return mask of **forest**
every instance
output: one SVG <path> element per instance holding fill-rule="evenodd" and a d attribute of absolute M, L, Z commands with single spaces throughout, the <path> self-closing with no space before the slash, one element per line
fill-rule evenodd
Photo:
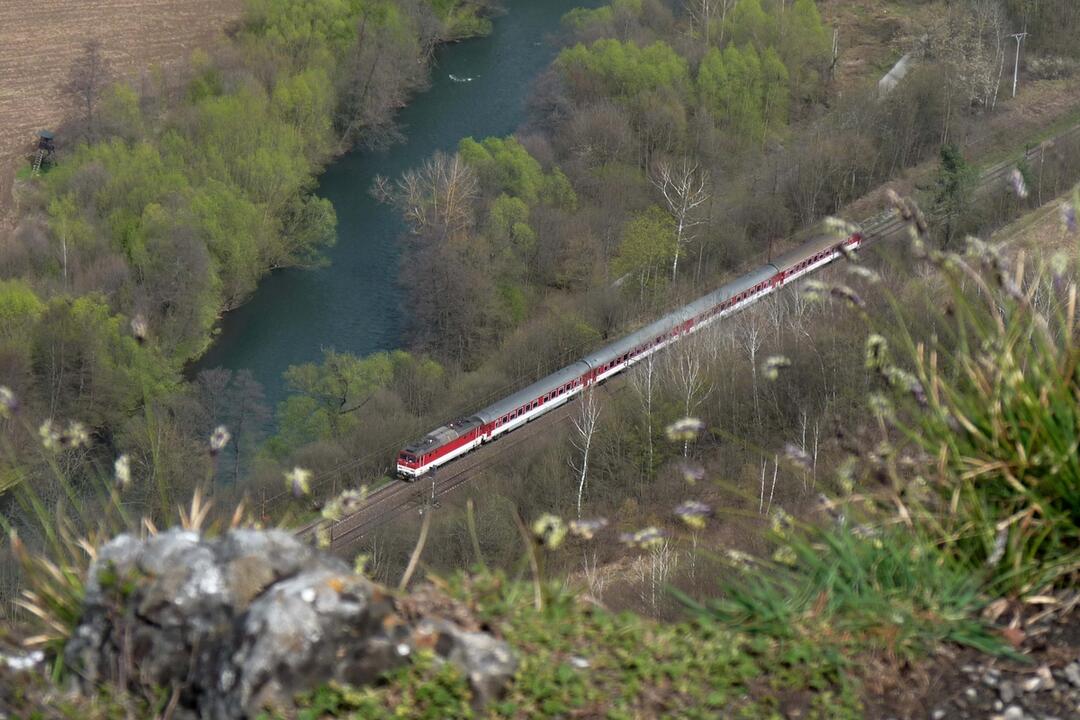
<path fill-rule="evenodd" d="M 0 559 L 4 605 L 24 579 L 36 584 L 25 610 L 46 621 L 45 646 L 56 647 L 82 594 L 77 542 L 106 516 L 153 534 L 179 511 L 182 524 L 308 525 L 326 546 L 332 522 L 388 476 L 402 444 L 509 393 L 778 255 L 814 233 L 855 233 L 853 222 L 897 217 L 896 232 L 879 244 L 645 361 L 572 406 L 568 418 L 474 475 L 474 491 L 428 500 L 347 548 L 356 571 L 404 591 L 421 559 L 431 585 L 529 649 L 526 670 L 492 716 L 616 709 L 627 716 L 741 706 L 752 717 L 778 713 L 778 699 L 751 687 L 759 672 L 811 699 L 810 717 L 863 717 L 850 661 L 899 677 L 942 645 L 1011 657 L 1031 649 L 1019 620 L 1067 606 L 1080 571 L 1076 452 L 1076 255 L 1080 168 L 1075 81 L 1080 65 L 1080 6 L 1066 0 L 889 0 L 895 21 L 814 0 L 618 0 L 563 16 L 556 58 L 531 88 L 527 121 L 510 136 L 464 138 L 397 177 L 378 177 L 368 191 L 404 219 L 402 282 L 411 325 L 405 347 L 361 357 L 334 348 L 284 373 L 289 395 L 272 409 L 249 372 L 215 369 L 185 379 L 184 366 L 207 350 L 221 314 L 244 303 L 271 269 L 317 266 L 336 234 L 333 206 L 313 193 L 318 172 L 349 147 L 391 147 L 402 135 L 394 114 L 425 86 L 436 46 L 489 32 L 496 5 L 485 0 L 255 0 L 219 46 L 195 52 L 186 71 L 136 86 L 112 80 L 93 42 L 69 82 L 79 113 L 54 164 L 26 189 L 15 243 L 0 248 L 0 502 L 12 540 Z M 313 717 L 426 708 L 431 716 L 472 716 L 463 682 L 418 663 L 399 686 L 355 692 L 335 686 L 303 699 Z M 854 59 L 852 31 L 878 23 L 887 52 Z M 1015 29 L 1025 29 L 1021 95 L 1013 99 L 1008 71 Z M 699 697 L 677 680 L 704 673 L 722 689 Z M 895 88 L 877 82 L 901 55 L 915 60 Z M 724 668 L 686 661 L 707 647 Z M 638 687 L 666 699 L 642 712 Z M 590 652 L 610 672 L 588 674 Z"/>
<path fill-rule="evenodd" d="M 881 99 L 873 81 L 836 93 L 833 36 L 813 1 L 667 4 L 621 0 L 594 10 L 574 10 L 563 19 L 564 48 L 536 87 L 529 123 L 512 137 L 462 140 L 454 154 L 439 154 L 398 178 L 379 178 L 372 192 L 401 210 L 409 229 L 405 270 L 413 328 L 410 352 L 351 359 L 331 351 L 324 364 L 295 367 L 286 378 L 293 393 L 277 410 L 279 433 L 269 442 L 270 457 L 300 463 L 328 481 L 374 483 L 399 444 L 570 362 L 595 346 L 719 285 L 720 281 L 782 252 L 784 238 L 847 206 L 893 177 L 939 156 L 944 140 L 947 154 L 940 177 L 928 181 L 925 202 L 948 218 L 936 231 L 942 247 L 955 248 L 967 233 L 983 231 L 1036 201 L 971 196 L 975 170 L 956 148 L 983 136 L 997 101 L 984 82 L 987 72 L 998 70 L 1005 52 L 993 28 L 1067 14 L 1058 6 L 991 4 L 959 3 L 927 29 L 921 63 L 894 92 Z M 594 466 L 593 475 L 652 483 L 665 458 L 640 456 L 657 441 L 665 421 L 651 421 L 645 438 L 625 430 L 629 408 L 611 418 L 613 466 Z M 777 419 L 766 424 L 756 398 L 753 423 L 735 423 L 751 445 L 765 445 L 799 416 L 803 435 L 815 412 L 842 418 L 856 411 L 827 392 L 812 404 L 771 401 Z M 1069 182 L 1071 155 L 1058 158 L 1040 180 L 1024 165 L 1030 185 L 1060 188 Z M 731 399 L 757 394 L 755 377 L 700 379 L 703 389 L 732 384 Z M 547 489 L 574 476 L 565 466 L 519 485 Z M 269 487 L 278 471 L 274 462 L 255 471 L 255 483 Z M 663 414 L 668 421 L 681 403 L 675 388 Z M 514 501 L 547 508 L 551 496 L 538 489 L 543 499 Z M 574 452 L 564 443 L 551 456 Z"/>
<path fill-rule="evenodd" d="M 900 172 L 979 136 L 997 101 L 986 79 L 1007 53 L 995 32 L 1010 23 L 1075 25 L 1075 13 L 1051 3 L 960 3 L 932 22 L 919 44 L 923 60 L 894 92 L 880 98 L 870 78 L 838 93 L 836 39 L 812 0 L 666 3 L 659 0 L 623 0 L 563 17 L 560 53 L 533 90 L 528 123 L 509 138 L 463 138 L 453 154 L 438 154 L 399 178 L 378 178 L 371 193 L 400 210 L 408 228 L 403 267 L 429 281 L 411 284 L 409 347 L 360 359 L 328 348 L 323 363 L 295 366 L 284 375 L 291 395 L 274 409 L 247 372 L 210 371 L 186 382 L 180 370 L 206 348 L 219 313 L 242 304 L 268 269 L 316 264 L 335 232 L 332 206 L 312 194 L 315 173 L 333 156 L 352 145 L 388 146 L 397 139 L 394 110 L 423 85 L 435 45 L 488 30 L 486 4 L 370 1 L 295 3 L 255 1 L 223 47 L 195 53 L 187 73 L 139 88 L 74 73 L 71 84 L 82 112 L 71 131 L 81 137 L 34 188 L 13 246 L 3 249 L 4 378 L 33 422 L 6 430 L 13 451 L 2 460 L 3 488 L 47 473 L 37 448 L 40 422 L 49 417 L 63 441 L 65 422 L 87 427 L 95 443 L 63 453 L 63 469 L 89 478 L 121 451 L 130 457 L 139 479 L 131 504 L 160 512 L 209 473 L 226 496 L 279 497 L 282 470 L 299 464 L 335 486 L 378 483 L 402 442 L 567 363 L 587 350 L 783 250 L 781 239 L 846 206 Z M 992 212 L 969 196 L 974 171 L 955 153 L 956 161 L 931 202 L 949 217 L 940 230 L 945 246 L 1024 205 L 1000 199 Z M 650 419 L 646 430 L 619 435 L 616 453 L 633 461 L 592 470 L 599 477 L 635 477 L 640 491 L 664 466 L 666 456 L 652 452 L 665 421 Z M 790 423 L 790 403 L 771 402 L 779 416 L 769 425 L 753 388 L 754 419 L 744 440 L 763 443 Z M 207 457 L 193 474 L 189 459 L 220 424 L 235 438 L 224 458 Z M 1031 65 L 1063 63 L 1052 35 L 1033 33 Z M 568 481 L 575 473 L 550 469 L 562 479 L 526 483 L 535 488 Z M 59 484 L 46 480 L 39 490 L 47 499 L 60 496 Z M 730 376 L 732 403 L 747 378 Z M 802 401 L 799 412 L 805 435 L 811 411 Z M 825 402 L 834 418 L 846 415 L 834 399 Z M 674 389 L 664 417 L 681 404 Z M 1058 170 L 1038 182 L 1064 182 Z"/>
<path fill-rule="evenodd" d="M 219 314 L 243 303 L 266 273 L 275 268 L 319 264 L 322 250 L 334 241 L 335 216 L 331 203 L 312 194 L 316 175 L 331 158 L 356 145 L 382 146 L 395 141 L 394 112 L 426 84 L 428 63 L 437 44 L 489 31 L 485 2 L 344 0 L 303 3 L 251 0 L 243 19 L 221 46 L 195 51 L 187 69 L 135 86 L 112 78 L 98 43 L 89 42 L 67 85 L 79 114 L 61 135 L 78 139 L 62 147 L 53 165 L 28 192 L 13 243 L 0 249 L 0 315 L 3 319 L 0 370 L 5 386 L 19 398 L 29 426 L 5 424 L 3 431 L 11 450 L 0 461 L 0 489 L 51 475 L 36 450 L 38 425 L 48 417 L 59 427 L 77 421 L 95 438 L 94 449 L 77 448 L 62 460 L 66 470 L 90 476 L 122 448 L 142 476 L 155 479 L 150 485 L 165 492 L 150 507 L 189 492 L 194 481 L 184 458 L 215 425 L 231 420 L 203 401 L 202 386 L 218 391 L 216 375 L 193 385 L 182 378 L 183 365 L 204 352 Z M 262 393 L 240 374 L 219 398 L 245 397 L 229 407 L 244 407 Z M 60 490 L 47 479 L 40 490 L 52 499 Z M 241 429 L 238 441 L 251 444 Z"/>

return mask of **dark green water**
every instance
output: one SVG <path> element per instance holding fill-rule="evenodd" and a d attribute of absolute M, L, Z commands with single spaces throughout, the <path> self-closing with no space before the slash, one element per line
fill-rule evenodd
<path fill-rule="evenodd" d="M 488 37 L 441 48 L 433 68 L 431 89 L 415 97 L 398 119 L 407 140 L 383 152 L 353 152 L 332 163 L 320 179 L 318 194 L 334 203 L 338 220 L 338 243 L 327 254 L 331 265 L 313 270 L 282 269 L 265 278 L 249 302 L 222 319 L 218 340 L 192 371 L 220 367 L 251 370 L 266 391 L 267 400 L 274 406 L 286 395 L 282 375 L 289 365 L 319 360 L 325 347 L 360 355 L 401 347 L 407 322 L 399 269 L 401 221 L 393 209 L 375 202 L 368 192 L 377 173 L 393 178 L 439 150 L 453 150 L 460 138 L 510 134 L 524 119 L 525 100 L 536 77 L 551 62 L 556 49 L 549 41 L 564 13 L 577 6 L 598 6 L 601 0 L 503 0 L 508 13 L 494 19 L 494 32 Z M 450 80 L 450 75 L 473 79 L 467 83 Z"/>

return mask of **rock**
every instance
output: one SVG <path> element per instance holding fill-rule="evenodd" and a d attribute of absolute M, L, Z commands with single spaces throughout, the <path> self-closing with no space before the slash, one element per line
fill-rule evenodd
<path fill-rule="evenodd" d="M 1047 665 L 1042 665 L 1037 669 L 1036 674 L 1041 679 L 1041 685 L 1039 689 L 1046 690 L 1050 690 L 1054 689 L 1056 683 L 1054 679 L 1051 671 Z"/>
<path fill-rule="evenodd" d="M 1072 662 L 1064 668 L 1064 674 L 1069 683 L 1076 687 L 1080 688 L 1080 662 Z"/>
<path fill-rule="evenodd" d="M 1025 716 L 1023 709 L 1016 705 L 1012 705 L 1005 709 L 1003 716 L 1004 720 L 1024 720 Z"/>
<path fill-rule="evenodd" d="M 932 720 L 942 720 L 947 716 L 947 711 L 941 708 L 937 708 L 932 712 L 931 716 Z"/>
<path fill-rule="evenodd" d="M 969 700 L 974 701 L 977 697 L 977 691 L 974 687 L 970 687 L 965 690 L 965 695 Z"/>
<path fill-rule="evenodd" d="M 1044 679 L 1037 675 L 1024 679 L 1020 684 L 1020 688 L 1025 692 L 1035 692 L 1043 688 L 1045 685 Z"/>
<path fill-rule="evenodd" d="M 998 689 L 999 696 L 1002 702 L 1009 703 L 1016 697 L 1016 691 L 1014 685 L 1009 681 L 1002 681 Z"/>
<path fill-rule="evenodd" d="M 287 706 L 295 693 L 329 681 L 358 685 L 371 682 L 386 671 L 410 661 L 417 649 L 432 649 L 438 662 L 455 663 L 469 680 L 477 707 L 501 695 L 517 664 L 507 644 L 474 627 L 437 616 L 418 616 L 413 603 L 406 614 L 392 594 L 352 571 L 340 560 L 320 553 L 284 531 L 235 530 L 212 540 L 190 531 L 170 530 L 142 541 L 123 534 L 102 547 L 88 574 L 82 617 L 65 650 L 66 663 L 77 671 L 86 692 L 105 679 L 125 684 L 134 691 L 177 686 L 180 713 L 218 720 L 237 720 L 255 715 L 266 706 Z"/>

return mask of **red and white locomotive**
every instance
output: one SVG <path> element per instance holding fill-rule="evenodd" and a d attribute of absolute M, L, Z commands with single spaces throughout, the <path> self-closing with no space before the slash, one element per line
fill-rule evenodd
<path fill-rule="evenodd" d="M 856 233 L 841 241 L 831 237 L 812 240 L 641 329 L 590 354 L 580 360 L 469 416 L 440 427 L 405 447 L 397 457 L 397 475 L 411 481 L 565 403 L 591 385 L 600 383 L 660 349 L 764 297 L 779 288 L 835 260 L 845 252 L 856 250 L 863 242 L 863 235 Z"/>

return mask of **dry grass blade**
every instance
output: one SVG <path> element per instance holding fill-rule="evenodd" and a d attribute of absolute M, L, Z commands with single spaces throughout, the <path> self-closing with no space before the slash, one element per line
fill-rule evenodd
<path fill-rule="evenodd" d="M 423 519 L 419 536 L 410 558 L 408 565 L 399 583 L 399 590 L 404 591 L 407 587 L 410 580 L 418 564 L 426 542 L 430 525 L 432 513 L 426 512 Z"/>

